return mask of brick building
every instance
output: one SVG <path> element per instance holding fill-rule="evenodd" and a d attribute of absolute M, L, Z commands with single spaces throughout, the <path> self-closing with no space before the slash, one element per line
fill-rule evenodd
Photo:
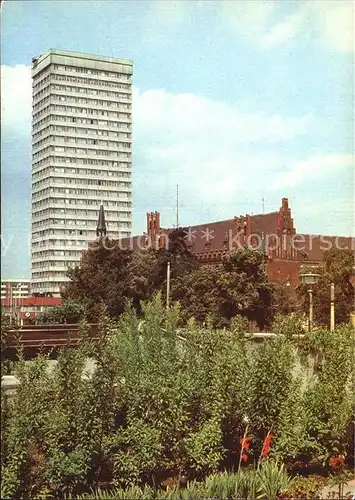
<path fill-rule="evenodd" d="M 294 221 L 287 198 L 283 198 L 279 209 L 269 213 L 253 215 L 248 214 L 221 221 L 181 228 L 185 233 L 185 240 L 187 247 L 202 264 L 217 264 L 225 254 L 241 246 L 249 245 L 264 252 L 267 257 L 267 272 L 271 282 L 282 282 L 296 289 L 300 281 L 300 274 L 304 268 L 320 267 L 323 260 L 323 252 L 333 247 L 355 249 L 355 238 L 333 236 L 302 234 L 297 233 Z M 166 246 L 168 241 L 167 235 L 176 229 L 161 227 L 160 212 L 152 212 L 147 214 L 147 227 L 146 232 L 130 239 L 123 239 L 119 241 L 122 247 L 141 248 L 146 248 L 150 246 L 157 248 Z"/>

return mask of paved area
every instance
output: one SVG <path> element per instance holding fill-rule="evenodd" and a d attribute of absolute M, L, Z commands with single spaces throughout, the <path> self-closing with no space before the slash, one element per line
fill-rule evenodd
<path fill-rule="evenodd" d="M 327 486 L 322 490 L 320 495 L 322 499 L 332 499 L 330 498 L 338 499 L 338 490 L 339 492 L 338 486 L 335 486 L 331 487 Z M 344 499 L 352 498 L 353 495 L 355 499 L 355 479 L 354 479 L 350 481 L 345 485 L 344 486 Z"/>

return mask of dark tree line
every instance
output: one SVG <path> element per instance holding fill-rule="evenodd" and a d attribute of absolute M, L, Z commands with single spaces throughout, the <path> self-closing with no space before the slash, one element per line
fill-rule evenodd
<path fill-rule="evenodd" d="M 142 304 L 159 292 L 166 301 L 167 265 L 170 261 L 171 275 L 171 302 L 179 301 L 186 321 L 192 317 L 202 323 L 208 320 L 218 327 L 227 327 L 234 316 L 242 316 L 262 329 L 270 326 L 276 314 L 308 313 L 308 286 L 301 284 L 296 294 L 279 284 L 271 284 L 266 273 L 265 254 L 246 247 L 227 254 L 218 265 L 200 265 L 186 245 L 186 231 L 179 229 L 170 233 L 168 248 L 155 249 L 151 248 L 139 250 L 123 249 L 107 238 L 84 253 L 80 265 L 68 271 L 69 281 L 62 291 L 63 306 L 50 310 L 37 319 L 41 322 L 75 322 L 84 317 L 90 321 L 97 321 L 103 312 L 113 317 L 121 315 L 129 300 L 139 315 L 142 310 Z M 320 324 L 329 325 L 330 294 L 330 282 L 335 282 L 336 304 L 336 323 L 348 322 L 353 308 L 354 289 L 350 281 L 353 270 L 353 256 L 351 250 L 332 250 L 325 253 L 321 279 L 314 289 L 314 320 Z"/>

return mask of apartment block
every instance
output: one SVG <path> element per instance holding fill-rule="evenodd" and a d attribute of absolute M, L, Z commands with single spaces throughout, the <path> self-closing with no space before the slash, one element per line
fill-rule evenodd
<path fill-rule="evenodd" d="M 111 238 L 130 237 L 132 216 L 132 61 L 51 49 L 32 61 L 33 102 L 32 133 L 32 292 L 37 293 L 49 292 L 55 296 L 59 294 L 60 288 L 67 280 L 67 269 L 76 265 L 80 260 L 83 251 L 96 236 L 96 226 L 100 204 L 104 205 L 108 232 Z"/>
<path fill-rule="evenodd" d="M 17 299 L 28 298 L 31 294 L 31 285 L 29 279 L 5 279 L 1 281 L 1 299 L 6 299 L 12 301 L 16 301 Z"/>

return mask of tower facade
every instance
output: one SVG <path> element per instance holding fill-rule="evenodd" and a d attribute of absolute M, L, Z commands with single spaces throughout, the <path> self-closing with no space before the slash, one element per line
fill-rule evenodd
<path fill-rule="evenodd" d="M 51 49 L 39 57 L 32 60 L 33 101 L 32 132 L 32 291 L 59 294 L 60 288 L 67 280 L 67 269 L 78 264 L 82 252 L 95 237 L 99 206 L 104 205 L 107 228 L 111 238 L 130 237 L 132 214 L 132 186 L 131 179 L 132 157 L 132 86 L 131 81 L 133 65 L 131 61 Z"/>

